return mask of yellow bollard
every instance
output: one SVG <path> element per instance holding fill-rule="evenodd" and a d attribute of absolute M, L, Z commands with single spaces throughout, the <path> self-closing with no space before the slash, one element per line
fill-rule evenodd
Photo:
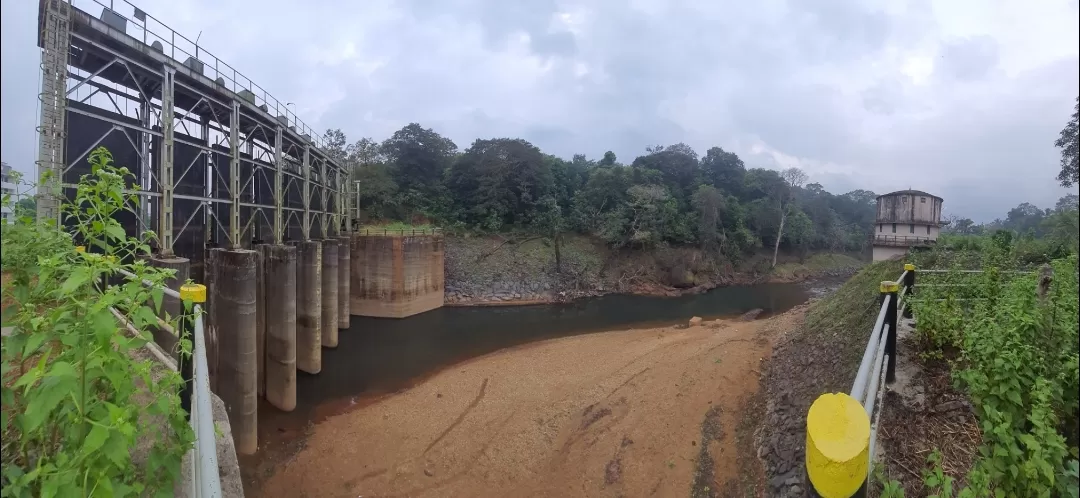
<path fill-rule="evenodd" d="M 181 300 L 190 300 L 194 303 L 202 304 L 206 302 L 206 296 L 207 294 L 205 286 L 200 284 L 184 284 L 179 288 L 179 293 Z"/>
<path fill-rule="evenodd" d="M 864 487 L 867 481 L 869 466 L 869 452 L 870 420 L 862 405 L 849 395 L 841 393 L 832 394 L 826 393 L 817 398 L 807 413 L 806 469 L 812 487 L 822 498 L 849 498 L 865 492 Z"/>

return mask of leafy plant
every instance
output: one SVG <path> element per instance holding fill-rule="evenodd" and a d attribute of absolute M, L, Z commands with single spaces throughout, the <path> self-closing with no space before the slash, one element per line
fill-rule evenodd
<path fill-rule="evenodd" d="M 1080 352 L 1077 255 L 1052 261 L 1052 284 L 1038 291 L 1043 272 L 1014 273 L 1022 259 L 1015 256 L 1014 241 L 1009 232 L 997 232 L 980 255 L 985 263 L 982 273 L 950 272 L 920 279 L 921 286 L 913 302 L 923 348 L 929 355 L 939 355 L 949 346 L 959 350 L 952 363 L 953 377 L 972 401 L 983 437 L 978 457 L 957 496 L 1065 496 L 1076 492 L 1077 406 L 1080 401 Z M 940 454 L 934 454 L 925 484 L 944 496 L 952 496 L 952 479 L 940 472 Z"/>
<path fill-rule="evenodd" d="M 25 218 L 3 226 L 3 270 L 5 274 L 3 326 L 14 326 L 14 333 L 2 342 L 2 428 L 3 438 L 2 497 L 171 495 L 173 482 L 179 476 L 181 459 L 194 439 L 177 395 L 181 380 L 175 371 L 152 372 L 153 362 L 134 359 L 129 353 L 150 341 L 147 329 L 158 322 L 152 306 L 160 307 L 162 292 L 143 285 L 142 280 L 161 284 L 172 272 L 151 267 L 141 257 L 149 254 L 148 233 L 140 239 L 129 237 L 113 215 L 132 206 L 135 196 L 124 194 L 127 169 L 113 166 L 111 154 L 102 147 L 90 153 L 91 173 L 80 180 L 73 201 L 62 206 L 73 230 L 72 237 L 61 232 L 52 223 L 35 223 Z M 117 310 L 139 333 L 135 338 L 124 333 L 112 310 Z M 135 274 L 137 279 L 116 278 L 120 268 Z M 86 245 L 87 251 L 77 250 L 74 239 Z"/>

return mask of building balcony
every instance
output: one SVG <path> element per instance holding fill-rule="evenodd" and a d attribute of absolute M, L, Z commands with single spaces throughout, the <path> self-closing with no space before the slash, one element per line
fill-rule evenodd
<path fill-rule="evenodd" d="M 936 243 L 936 239 L 930 237 L 920 236 L 886 235 L 878 234 L 873 237 L 872 242 L 874 246 L 899 247 L 926 247 Z"/>

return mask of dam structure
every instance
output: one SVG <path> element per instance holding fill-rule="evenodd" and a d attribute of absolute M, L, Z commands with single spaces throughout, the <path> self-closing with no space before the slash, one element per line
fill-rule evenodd
<path fill-rule="evenodd" d="M 38 39 L 42 59 L 38 151 L 38 220 L 54 220 L 62 228 L 73 222 L 61 214 L 61 204 L 72 201 L 80 179 L 92 173 L 88 158 L 99 146 L 110 150 L 115 165 L 131 171 L 125 187 L 138 201 L 116 216 L 130 237 L 153 231 L 151 264 L 177 271 L 168 284 L 175 289 L 189 279 L 207 285 L 207 334 L 215 347 L 210 368 L 212 389 L 226 405 L 237 451 L 246 455 L 257 451 L 257 397 L 263 397 L 279 411 L 295 409 L 297 371 L 316 375 L 322 368 L 322 349 L 336 347 L 340 330 L 348 330 L 351 315 L 401 318 L 443 305 L 443 241 L 438 230 L 358 233 L 352 228 L 347 165 L 328 148 L 324 139 L 296 115 L 295 107 L 279 99 L 198 44 L 126 0 L 39 0 Z M 175 356 L 176 331 L 155 330 L 155 340 Z M 166 299 L 160 311 L 176 317 L 182 308 L 180 301 Z"/>

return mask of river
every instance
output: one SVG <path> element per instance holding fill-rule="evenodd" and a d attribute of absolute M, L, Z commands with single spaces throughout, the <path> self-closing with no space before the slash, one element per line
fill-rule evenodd
<path fill-rule="evenodd" d="M 298 449 L 310 424 L 410 386 L 447 367 L 495 351 L 541 340 L 608 330 L 667 326 L 687 322 L 693 315 L 707 319 L 736 316 L 757 308 L 764 309 L 764 315 L 781 313 L 807 301 L 815 291 L 805 284 L 770 283 L 717 288 L 703 294 L 672 297 L 613 295 L 579 300 L 571 303 L 516 306 L 445 307 L 404 319 L 383 319 L 353 316 L 349 330 L 340 330 L 338 348 L 323 349 L 322 372 L 317 375 L 297 373 L 297 409 L 289 414 L 279 411 L 262 401 L 259 406 L 259 454 L 241 459 L 246 481 L 261 473 L 264 478 L 274 465 Z"/>

